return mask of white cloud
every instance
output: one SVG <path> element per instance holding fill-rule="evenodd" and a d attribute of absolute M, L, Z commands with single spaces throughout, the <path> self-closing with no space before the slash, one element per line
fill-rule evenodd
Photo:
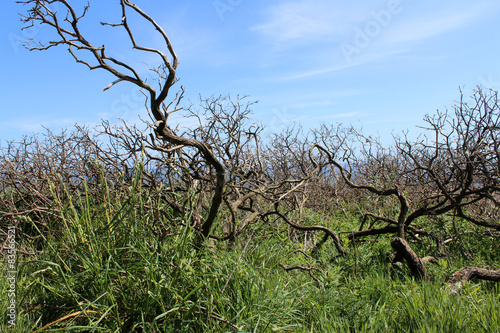
<path fill-rule="evenodd" d="M 393 29 L 388 28 L 387 34 L 384 34 L 381 39 L 381 45 L 393 45 L 401 43 L 421 41 L 435 36 L 462 28 L 487 15 L 492 8 L 490 3 L 480 4 L 482 3 L 470 3 L 470 6 L 458 8 L 442 8 L 439 12 L 425 13 L 411 17 L 405 17 L 404 22 L 395 25 Z"/>
<path fill-rule="evenodd" d="M 262 34 L 275 43 L 289 43 L 291 44 L 309 42 L 334 36 L 343 34 L 350 27 L 350 23 L 362 17 L 357 9 L 357 5 L 341 1 L 303 0 L 298 1 L 290 1 L 268 7 L 266 15 L 267 21 L 260 24 L 254 25 L 251 29 Z"/>
<path fill-rule="evenodd" d="M 319 68 L 303 71 L 281 77 L 277 80 L 285 80 L 283 81 L 301 79 L 315 76 L 339 71 L 347 69 L 351 67 L 357 66 L 364 62 L 357 61 L 359 62 L 343 63 L 339 65 L 330 66 Z"/>
<path fill-rule="evenodd" d="M 394 49 L 390 49 L 377 51 L 367 52 L 362 53 L 359 57 L 357 57 L 352 61 L 346 61 L 345 59 L 335 58 L 332 57 L 336 64 L 332 66 L 325 66 L 308 70 L 306 70 L 289 75 L 283 76 L 277 79 L 282 81 L 302 79 L 316 76 L 331 73 L 337 72 L 349 69 L 355 67 L 363 65 L 371 62 L 383 59 L 399 54 L 403 53 L 407 50 L 399 49 Z"/>
<path fill-rule="evenodd" d="M 322 100 L 324 101 L 319 101 L 303 103 L 294 104 L 289 106 L 289 108 L 297 108 L 299 109 L 312 107 L 317 106 L 328 106 L 334 104 L 330 101 L 332 100 Z"/>
<path fill-rule="evenodd" d="M 287 43 L 291 44 L 313 42 L 326 37 L 342 37 L 353 34 L 353 30 L 356 25 L 362 26 L 374 18 L 375 13 L 389 10 L 394 7 L 398 9 L 390 17 L 391 23 L 384 29 L 390 31 L 394 19 L 401 17 L 405 18 L 401 33 L 394 35 L 399 37 L 399 41 L 421 39 L 452 30 L 460 27 L 470 22 L 499 9 L 499 3 L 495 1 L 485 0 L 474 2 L 465 2 L 448 1 L 441 3 L 432 2 L 417 4 L 410 0 L 391 1 L 387 0 L 347 2 L 343 1 L 309 0 L 298 0 L 294 1 L 285 1 L 280 4 L 267 7 L 265 13 L 265 22 L 254 25 L 251 29 L 277 43 Z M 398 5 L 390 5 L 394 2 Z"/>
<path fill-rule="evenodd" d="M 33 133 L 40 132 L 44 131 L 44 128 L 62 128 L 72 126 L 77 123 L 77 118 L 58 119 L 44 120 L 38 119 L 38 120 L 31 118 L 31 121 L 26 121 L 26 118 L 22 118 L 22 119 L 6 122 L 4 128 L 8 130 L 14 129 L 20 131 L 28 133 L 32 132 Z"/>
<path fill-rule="evenodd" d="M 393 11 L 388 23 L 379 26 L 379 32 L 368 36 L 368 42 L 362 47 L 356 44 L 356 35 L 370 24 L 377 24 L 375 13 L 388 12 L 389 0 L 353 4 L 344 2 L 315 0 L 308 2 L 302 1 L 290 1 L 267 8 L 267 21 L 251 28 L 278 45 L 278 48 L 288 48 L 287 52 L 276 51 L 274 56 L 290 57 L 290 52 L 294 52 L 298 60 L 300 56 L 300 71 L 283 75 L 278 80 L 294 80 L 341 71 L 376 61 L 411 52 L 415 47 L 436 36 L 463 28 L 498 10 L 499 3 L 488 0 L 473 2 L 416 3 L 400 0 L 397 11 Z M 341 45 L 352 45 L 356 51 L 346 55 L 345 48 L 342 52 Z M 311 45 L 304 49 L 303 45 Z"/>
<path fill-rule="evenodd" d="M 312 120 L 318 120 L 337 119 L 341 119 L 348 118 L 359 117 L 363 115 L 363 113 L 358 111 L 353 111 L 355 112 L 337 113 L 322 116 L 318 116 L 310 118 Z"/>

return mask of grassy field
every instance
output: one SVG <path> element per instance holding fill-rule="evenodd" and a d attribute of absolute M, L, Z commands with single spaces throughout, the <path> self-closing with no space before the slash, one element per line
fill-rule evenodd
<path fill-rule="evenodd" d="M 128 1 L 121 1 L 121 24 L 101 23 L 101 25 L 124 28 L 135 50 L 161 56 L 146 75 L 132 65 L 104 54 L 105 45 L 94 47 L 78 27 L 89 6 L 79 15 L 67 1 L 18 1 L 33 6 L 20 19 L 29 25 L 43 24 L 57 32 L 55 40 L 40 44 L 28 38 L 27 49 L 44 51 L 52 47 L 67 46 L 75 61 L 92 69 L 102 69 L 116 78 L 105 90 L 124 80 L 140 89 L 146 100 L 139 125 L 104 120 L 95 130 L 75 124 L 75 131 L 26 136 L 0 150 L 0 313 L 0 332 L 241 332 L 500 332 L 500 285 L 475 278 L 448 282 L 453 274 L 469 265 L 482 269 L 483 275 L 500 282 L 500 223 L 500 108 L 497 91 L 477 87 L 470 99 L 460 90 L 460 100 L 452 107 L 424 117 L 418 137 L 408 131 L 392 135 L 393 143 L 385 147 L 378 136 L 363 134 L 362 127 L 331 122 L 309 130 L 286 119 L 275 134 L 252 114 L 253 102 L 240 95 L 199 97 L 199 104 L 184 100 L 184 86 L 173 95 L 178 59 L 168 36 L 149 15 Z M 136 44 L 126 11 L 151 23 L 165 44 L 162 51 Z M 88 53 L 95 65 L 74 53 L 74 49 Z M 52 4 L 60 4 L 63 10 L 49 10 Z M 421 258 L 432 258 L 424 267 Z"/>
<path fill-rule="evenodd" d="M 500 332 L 500 296 L 498 283 L 468 281 L 458 294 L 450 294 L 445 282 L 452 273 L 465 265 L 498 262 L 500 251 L 495 240 L 471 234 L 458 243 L 451 243 L 445 253 L 430 243 L 415 244 L 414 249 L 420 256 L 435 255 L 439 262 L 426 265 L 432 277 L 430 282 L 415 281 L 405 264 L 392 264 L 386 259 L 391 250 L 388 238 L 381 237 L 375 242 L 344 243 L 350 254 L 337 258 L 333 244 L 327 243 L 318 251 L 311 251 L 315 235 L 291 232 L 285 225 L 261 223 L 250 229 L 231 246 L 226 242 L 206 242 L 202 248 L 194 246 L 195 234 L 185 222 L 189 216 L 170 216 L 169 220 L 179 221 L 178 226 L 167 235 L 161 233 L 162 225 L 166 220 L 151 213 L 139 187 L 131 187 L 129 193 L 117 195 L 104 186 L 98 199 L 82 193 L 55 200 L 63 218 L 48 231 L 33 239 L 18 239 L 17 278 L 15 327 L 9 326 L 6 317 L 0 322 L 0 332 L 190 332 Z M 353 220 L 340 216 L 321 221 L 325 225 L 336 230 L 350 230 Z M 0 313 L 7 313 L 9 284 L 5 276 L 0 283 Z M 18 227 L 37 229 L 37 224 L 27 218 L 20 220 Z M 306 218 L 313 224 L 324 217 L 310 210 Z M 452 228 L 444 218 L 435 228 Z M 284 270 L 298 264 L 309 270 Z M 2 270 L 7 269 L 7 261 L 2 259 Z"/>

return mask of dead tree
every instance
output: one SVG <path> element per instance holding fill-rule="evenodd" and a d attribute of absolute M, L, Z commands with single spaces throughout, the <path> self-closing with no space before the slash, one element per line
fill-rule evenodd
<path fill-rule="evenodd" d="M 298 142 L 298 132 L 290 132 L 282 138 L 264 143 L 260 141 L 262 126 L 257 123 L 250 122 L 250 116 L 252 103 L 245 103 L 245 97 L 230 98 L 221 96 L 202 100 L 200 107 L 189 107 L 189 115 L 198 120 L 198 125 L 186 131 L 185 135 L 206 143 L 211 146 L 216 157 L 223 162 L 226 172 L 226 180 L 224 188 L 223 201 L 221 208 L 225 209 L 223 228 L 210 235 L 214 238 L 232 240 L 243 233 L 252 225 L 261 220 L 268 221 L 272 215 L 296 230 L 325 232 L 325 237 L 332 239 L 340 254 L 345 254 L 338 237 L 332 230 L 321 226 L 302 226 L 299 221 L 291 222 L 286 211 L 297 209 L 301 210 L 312 182 L 318 174 L 320 166 L 313 158 L 308 143 L 298 147 L 292 143 Z M 193 178 L 199 181 L 203 189 L 200 194 L 215 186 L 201 167 L 202 161 L 192 157 L 186 160 L 186 166 L 191 169 Z M 293 161 L 298 168 L 292 172 L 291 161 Z"/>
<path fill-rule="evenodd" d="M 497 92 L 485 92 L 479 89 L 474 94 L 472 102 L 466 103 L 462 97 L 453 114 L 439 113 L 435 117 L 427 116 L 425 120 L 429 126 L 425 128 L 427 133 L 415 141 L 409 140 L 405 134 L 402 139 L 396 138 L 395 149 L 383 148 L 377 143 L 357 132 L 346 135 L 342 132 L 333 132 L 334 144 L 326 140 L 326 131 L 316 133 L 319 143 L 316 147 L 327 156 L 330 164 L 337 170 L 344 182 L 354 189 L 363 191 L 370 195 L 392 197 L 397 200 L 387 202 L 387 206 L 397 201 L 398 210 L 393 212 L 398 218 L 387 215 L 380 215 L 373 212 L 365 212 L 360 231 L 354 232 L 352 237 L 397 232 L 399 237 L 404 237 L 405 231 L 419 218 L 426 216 L 435 216 L 449 213 L 465 219 L 476 225 L 500 231 L 500 224 L 496 223 L 499 213 L 500 177 L 499 160 L 500 108 L 497 101 Z M 367 219 L 385 223 L 386 227 L 378 229 L 372 228 L 373 222 L 367 230 L 364 225 Z M 357 153 L 354 146 L 361 149 Z"/>
<path fill-rule="evenodd" d="M 62 46 L 67 47 L 70 54 L 77 62 L 87 66 L 90 70 L 101 69 L 107 71 L 117 79 L 104 88 L 104 91 L 121 82 L 129 82 L 142 89 L 147 99 L 146 105 L 154 122 L 155 132 L 158 138 L 165 142 L 166 149 L 175 150 L 184 147 L 191 147 L 197 151 L 214 171 L 216 182 L 208 215 L 201 224 L 200 233 L 204 238 L 208 237 L 222 200 L 222 193 L 225 181 L 225 168 L 208 145 L 201 141 L 179 135 L 176 129 L 170 127 L 167 121 L 170 114 L 177 111 L 183 94 L 183 90 L 175 96 L 175 100 L 167 104 L 166 99 L 171 89 L 177 80 L 176 73 L 179 62 L 171 42 L 167 34 L 155 20 L 136 5 L 128 0 L 120 0 L 121 14 L 121 22 L 116 23 L 102 22 L 100 25 L 125 29 L 134 50 L 146 53 L 152 53 L 159 57 L 161 64 L 152 70 L 157 73 L 158 83 L 157 87 L 153 87 L 136 69 L 122 60 L 108 55 L 105 45 L 97 46 L 91 43 L 82 33 L 80 29 L 80 23 L 88 12 L 91 5 L 86 5 L 79 14 L 66 0 L 26 0 L 18 2 L 32 7 L 22 17 L 24 22 L 28 24 L 27 28 L 39 24 L 50 26 L 57 35 L 56 39 L 43 43 L 27 40 L 26 47 L 30 50 L 47 50 L 53 47 Z M 129 11 L 139 16 L 152 26 L 161 37 L 165 46 L 165 51 L 141 45 L 136 39 L 128 20 Z M 81 58 L 79 51 L 91 56 L 92 61 Z M 54 4 L 58 5 L 58 11 L 51 9 Z"/>
<path fill-rule="evenodd" d="M 349 239 L 354 239 L 370 235 L 396 234 L 396 241 L 392 244 L 394 249 L 404 255 L 417 276 L 426 277 L 418 258 L 412 255 L 410 248 L 402 245 L 408 234 L 418 239 L 419 235 L 426 235 L 442 243 L 435 235 L 413 226 L 421 217 L 433 217 L 445 214 L 464 219 L 476 226 L 496 231 L 500 230 L 498 219 L 500 215 L 500 140 L 500 109 L 496 91 L 484 91 L 478 88 L 469 102 L 462 95 L 460 100 L 451 113 L 446 112 L 426 117 L 425 133 L 416 140 L 410 140 L 406 134 L 401 138 L 395 138 L 395 148 L 385 148 L 377 141 L 351 128 L 324 128 L 315 132 L 317 143 L 316 148 L 325 156 L 332 167 L 331 175 L 336 175 L 352 189 L 362 194 L 367 205 L 358 204 L 363 211 L 359 230 L 349 232 Z"/>

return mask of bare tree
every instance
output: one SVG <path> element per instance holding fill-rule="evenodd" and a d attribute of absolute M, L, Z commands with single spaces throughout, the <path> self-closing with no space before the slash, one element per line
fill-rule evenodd
<path fill-rule="evenodd" d="M 360 191 L 371 206 L 365 207 L 359 231 L 349 231 L 349 238 L 354 239 L 370 235 L 393 234 L 397 236 L 391 244 L 398 253 L 397 258 L 405 258 L 417 277 L 428 277 L 424 267 L 405 240 L 407 234 L 418 240 L 420 236 L 428 236 L 442 244 L 445 240 L 414 226 L 419 219 L 447 214 L 464 219 L 477 226 L 499 231 L 498 218 L 500 214 L 500 178 L 499 159 L 500 109 L 496 92 L 482 90 L 478 88 L 469 102 L 462 96 L 453 111 L 426 117 L 425 133 L 415 140 L 410 140 L 406 134 L 396 140 L 395 148 L 385 148 L 377 141 L 351 128 L 333 130 L 326 128 L 315 132 L 317 141 L 316 148 L 325 155 L 333 169 L 330 174 L 340 174 L 341 179 L 353 190 Z M 374 227 L 382 223 L 384 227 Z M 369 220 L 373 221 L 367 226 Z"/>
<path fill-rule="evenodd" d="M 324 226 L 300 226 L 301 215 L 294 224 L 287 216 L 287 212 L 303 206 L 310 188 L 320 169 L 320 165 L 313 158 L 309 143 L 300 143 L 299 132 L 289 131 L 266 143 L 261 142 L 262 127 L 258 123 L 250 122 L 251 103 L 244 103 L 245 96 L 234 99 L 228 97 L 217 97 L 202 100 L 200 108 L 190 108 L 190 114 L 198 120 L 198 125 L 187 131 L 185 135 L 207 143 L 212 149 L 217 158 L 222 161 L 226 170 L 226 179 L 223 196 L 223 206 L 226 210 L 223 216 L 224 221 L 222 233 L 213 233 L 212 238 L 233 240 L 242 234 L 253 224 L 261 220 L 268 221 L 273 216 L 297 230 L 325 232 L 325 238 L 331 238 L 338 251 L 342 254 L 346 254 L 336 233 Z M 191 171 L 191 175 L 198 183 L 200 195 L 211 191 L 216 185 L 210 182 L 214 177 L 203 166 L 203 160 L 199 160 L 196 155 L 186 156 L 185 164 Z M 195 208 L 195 215 L 199 215 L 200 206 Z M 292 167 L 291 162 L 297 167 Z"/>
<path fill-rule="evenodd" d="M 27 0 L 18 2 L 31 7 L 22 19 L 29 25 L 25 28 L 38 24 L 50 26 L 57 34 L 57 38 L 46 43 L 41 43 L 30 40 L 26 43 L 26 47 L 31 50 L 46 50 L 58 46 L 65 46 L 76 62 L 83 64 L 92 70 L 97 69 L 102 69 L 112 74 L 117 79 L 104 88 L 105 91 L 121 81 L 130 82 L 143 90 L 148 101 L 147 106 L 152 116 L 157 137 L 168 145 L 172 145 L 165 149 L 175 150 L 185 146 L 195 148 L 210 166 L 216 171 L 216 184 L 211 202 L 209 213 L 203 222 L 200 230 L 202 237 L 207 237 L 213 224 L 222 200 L 222 192 L 225 181 L 225 168 L 207 144 L 198 140 L 181 136 L 167 122 L 169 115 L 177 111 L 183 96 L 183 89 L 177 94 L 172 102 L 167 104 L 166 100 L 171 88 L 177 82 L 176 73 L 179 62 L 171 42 L 167 34 L 155 20 L 136 5 L 127 0 L 120 0 L 121 14 L 121 22 L 117 23 L 101 22 L 102 25 L 125 30 L 134 49 L 142 52 L 156 54 L 162 63 L 156 68 L 152 69 L 158 75 L 158 89 L 148 84 L 135 68 L 123 61 L 107 54 L 105 45 L 95 46 L 83 35 L 80 29 L 80 23 L 89 10 L 90 5 L 85 6 L 80 14 L 65 0 Z M 155 48 L 144 46 L 137 42 L 132 29 L 128 22 L 129 10 L 138 15 L 151 25 L 162 38 L 165 46 L 165 51 Z M 93 58 L 93 62 L 85 60 L 78 55 L 78 51 L 87 52 Z M 60 10 L 51 10 L 53 4 L 58 4 Z"/>

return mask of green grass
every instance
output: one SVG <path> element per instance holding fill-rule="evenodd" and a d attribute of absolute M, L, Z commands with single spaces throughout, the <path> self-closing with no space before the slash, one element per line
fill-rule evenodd
<path fill-rule="evenodd" d="M 189 216 L 170 216 L 171 220 L 179 222 L 168 237 L 160 237 L 157 232 L 158 226 L 172 223 L 156 216 L 146 209 L 148 199 L 137 186 L 132 186 L 127 194 L 116 194 L 104 184 L 99 197 L 91 197 L 87 192 L 59 197 L 55 208 L 63 212 L 62 217 L 44 236 L 42 251 L 34 256 L 19 256 L 17 287 L 18 318 L 15 327 L 8 327 L 5 319 L 0 322 L 0 332 L 32 332 L 47 325 L 43 332 L 475 332 L 500 332 L 500 291 L 497 284 L 489 282 L 468 282 L 458 295 L 449 295 L 443 283 L 451 273 L 467 263 L 467 257 L 440 258 L 439 264 L 427 266 L 433 278 L 430 282 L 415 282 L 404 265 L 392 267 L 386 260 L 386 253 L 390 251 L 389 239 L 381 238 L 375 243 L 357 243 L 356 248 L 349 246 L 350 255 L 338 258 L 333 246 L 327 241 L 314 259 L 295 250 L 310 250 L 311 242 L 304 241 L 303 233 L 296 243 L 286 236 L 286 227 L 272 226 L 275 237 L 266 237 L 266 225 L 255 226 L 231 248 L 222 242 L 195 249 L 196 234 L 188 226 Z M 498 246 L 494 241 L 471 235 L 464 240 L 477 263 L 499 262 Z M 307 272 L 298 270 L 287 272 L 279 266 L 280 262 L 286 266 L 309 264 L 317 269 L 313 273 L 320 283 L 311 278 Z M 4 296 L 8 287 L 5 279 L 0 279 L 0 313 L 5 313 L 8 301 Z M 334 229 L 351 229 L 350 221 L 337 220 L 325 224 Z M 433 254 L 434 246 L 423 244 L 414 247 L 421 256 Z M 322 217 L 310 212 L 308 223 L 318 223 Z M 28 240 L 21 240 L 24 246 L 29 246 Z M 35 228 L 36 223 L 25 220 Z"/>

